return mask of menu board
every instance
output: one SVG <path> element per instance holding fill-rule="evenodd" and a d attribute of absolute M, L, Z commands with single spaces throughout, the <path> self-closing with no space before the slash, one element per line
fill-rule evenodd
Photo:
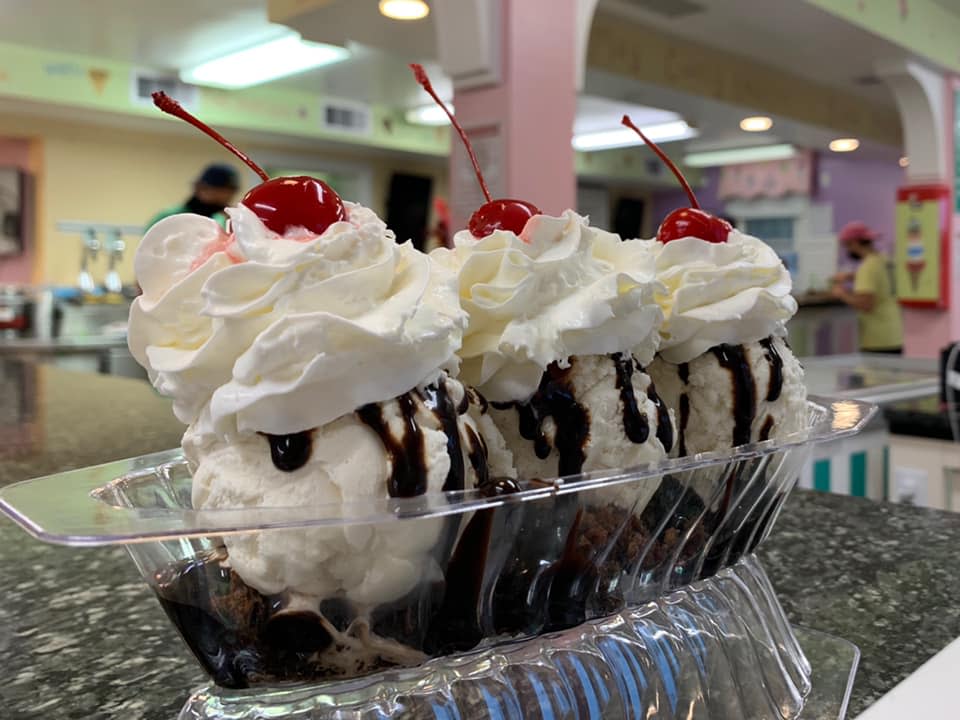
<path fill-rule="evenodd" d="M 903 187 L 898 190 L 896 214 L 895 274 L 897 293 L 902 305 L 913 307 L 944 308 L 948 307 L 949 282 L 948 272 L 949 268 L 950 188 L 946 185 L 931 184 Z"/>

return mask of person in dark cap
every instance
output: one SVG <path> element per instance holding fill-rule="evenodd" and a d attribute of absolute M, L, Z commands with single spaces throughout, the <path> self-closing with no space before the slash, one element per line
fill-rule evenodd
<path fill-rule="evenodd" d="M 192 195 L 182 204 L 166 209 L 156 214 L 147 225 L 148 228 L 163 218 L 180 213 L 194 213 L 215 219 L 221 226 L 225 226 L 226 218 L 224 211 L 225 207 L 231 204 L 239 188 L 239 177 L 234 167 L 223 164 L 212 164 L 206 167 L 194 183 Z"/>

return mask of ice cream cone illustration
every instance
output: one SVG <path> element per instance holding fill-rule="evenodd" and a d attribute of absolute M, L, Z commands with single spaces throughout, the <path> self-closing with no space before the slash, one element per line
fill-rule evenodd
<path fill-rule="evenodd" d="M 102 95 L 104 91 L 106 83 L 109 77 L 109 71 L 97 68 L 90 68 L 88 71 L 88 76 L 92 84 L 97 95 Z"/>
<path fill-rule="evenodd" d="M 922 229 L 919 221 L 915 218 L 911 218 L 908 224 L 907 232 L 906 267 L 910 276 L 911 288 L 915 294 L 918 289 L 920 277 L 926 266 L 925 249 L 922 240 Z"/>

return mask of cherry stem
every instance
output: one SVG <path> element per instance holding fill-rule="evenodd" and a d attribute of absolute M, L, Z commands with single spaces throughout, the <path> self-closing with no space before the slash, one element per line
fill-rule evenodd
<path fill-rule="evenodd" d="M 473 148 L 465 132 L 456 119 L 435 91 L 422 65 L 414 63 L 410 65 L 417 81 L 432 98 L 443 110 L 450 120 L 454 128 L 459 135 L 465 147 L 484 195 L 487 202 L 491 202 L 492 198 L 484 179 Z"/>
<path fill-rule="evenodd" d="M 212 138 L 240 159 L 249 167 L 264 181 L 269 181 L 269 176 L 244 153 L 237 148 L 217 132 L 188 112 L 175 100 L 162 91 L 152 93 L 153 101 L 156 107 L 166 113 L 179 118 L 191 124 Z"/>
<path fill-rule="evenodd" d="M 628 115 L 624 115 L 621 122 L 625 126 L 635 131 L 649 148 L 656 154 L 673 173 L 686 193 L 693 209 L 701 209 L 692 189 L 680 171 L 668 156 L 635 125 Z"/>

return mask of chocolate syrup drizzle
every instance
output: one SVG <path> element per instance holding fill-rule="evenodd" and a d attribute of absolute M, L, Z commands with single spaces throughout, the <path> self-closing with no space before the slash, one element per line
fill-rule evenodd
<path fill-rule="evenodd" d="M 425 493 L 427 489 L 426 449 L 422 430 L 416 418 L 418 400 L 437 418 L 447 438 L 447 448 L 450 459 L 450 468 L 442 490 L 462 490 L 465 486 L 465 469 L 459 434 L 457 416 L 466 411 L 469 401 L 464 399 L 455 407 L 448 393 L 445 380 L 441 379 L 437 384 L 428 386 L 421 391 L 415 389 L 396 398 L 403 422 L 403 428 L 400 438 L 395 437 L 388 426 L 380 403 L 373 403 L 363 406 L 356 411 L 358 418 L 372 429 L 380 438 L 391 459 L 392 470 L 387 484 L 388 494 L 392 497 L 412 497 Z"/>
<path fill-rule="evenodd" d="M 733 447 L 750 443 L 752 423 L 756 415 L 757 405 L 756 385 L 744 347 L 740 345 L 721 344 L 711 349 L 721 366 L 731 373 L 733 388 L 733 408 L 734 426 L 732 442 Z"/>
<path fill-rule="evenodd" d="M 637 403 L 632 381 L 632 377 L 634 373 L 634 364 L 632 358 L 625 358 L 622 353 L 615 353 L 610 356 L 616 370 L 616 386 L 619 390 L 622 408 L 624 430 L 629 440 L 636 444 L 643 444 L 649 438 L 649 422 L 646 414 L 640 412 Z"/>
<path fill-rule="evenodd" d="M 449 395 L 445 381 L 441 379 L 437 384 L 425 387 L 420 394 L 424 401 L 425 406 L 437 417 L 447 438 L 447 450 L 450 460 L 450 469 L 441 490 L 448 491 L 464 490 L 465 485 L 465 469 L 458 425 L 458 416 L 464 414 L 468 410 L 469 402 L 465 391 L 460 403 L 455 407 Z"/>
<path fill-rule="evenodd" d="M 769 402 L 774 402 L 780 397 L 783 385 L 783 360 L 775 346 L 773 337 L 769 337 L 759 341 L 765 351 L 765 356 L 769 363 L 770 369 L 770 374 L 767 394 L 765 399 Z"/>
<path fill-rule="evenodd" d="M 259 433 L 267 438 L 269 444 L 272 462 L 277 469 L 286 472 L 292 472 L 302 467 L 309 461 L 312 451 L 312 430 L 283 435 L 275 435 L 264 433 Z"/>
<path fill-rule="evenodd" d="M 496 402 L 490 403 L 497 409 L 517 408 L 520 434 L 523 438 L 533 442 L 537 457 L 546 460 L 554 446 L 559 455 L 558 476 L 580 474 L 585 458 L 585 448 L 590 432 L 590 420 L 588 410 L 577 402 L 570 376 L 570 368 L 561 368 L 555 363 L 551 363 L 543 374 L 539 387 L 532 397 L 525 402 Z M 543 423 L 547 417 L 552 417 L 556 427 L 553 446 L 543 431 Z"/>
<path fill-rule="evenodd" d="M 760 430 L 759 435 L 759 441 L 764 441 L 769 439 L 774 425 L 774 419 L 771 415 L 767 415 L 763 425 Z"/>
<path fill-rule="evenodd" d="M 647 389 L 647 398 L 656 405 L 657 413 L 657 437 L 661 444 L 665 452 L 669 453 L 673 447 L 674 437 L 673 427 L 670 421 L 669 410 L 657 393 L 652 379 Z"/>
<path fill-rule="evenodd" d="M 685 441 L 685 433 L 689 421 L 690 411 L 689 397 L 685 391 L 680 394 L 679 401 L 679 445 L 678 452 L 680 457 L 685 457 L 687 453 Z M 685 386 L 689 383 L 689 363 L 684 362 L 678 365 L 678 376 Z"/>
<path fill-rule="evenodd" d="M 388 494 L 392 497 L 414 497 L 427 491 L 425 449 L 421 430 L 415 419 L 416 405 L 411 393 L 407 393 L 396 398 L 403 422 L 402 436 L 398 440 L 390 431 L 380 403 L 373 403 L 362 406 L 356 412 L 359 419 L 370 427 L 380 438 L 391 459 L 392 470 L 387 484 Z"/>

